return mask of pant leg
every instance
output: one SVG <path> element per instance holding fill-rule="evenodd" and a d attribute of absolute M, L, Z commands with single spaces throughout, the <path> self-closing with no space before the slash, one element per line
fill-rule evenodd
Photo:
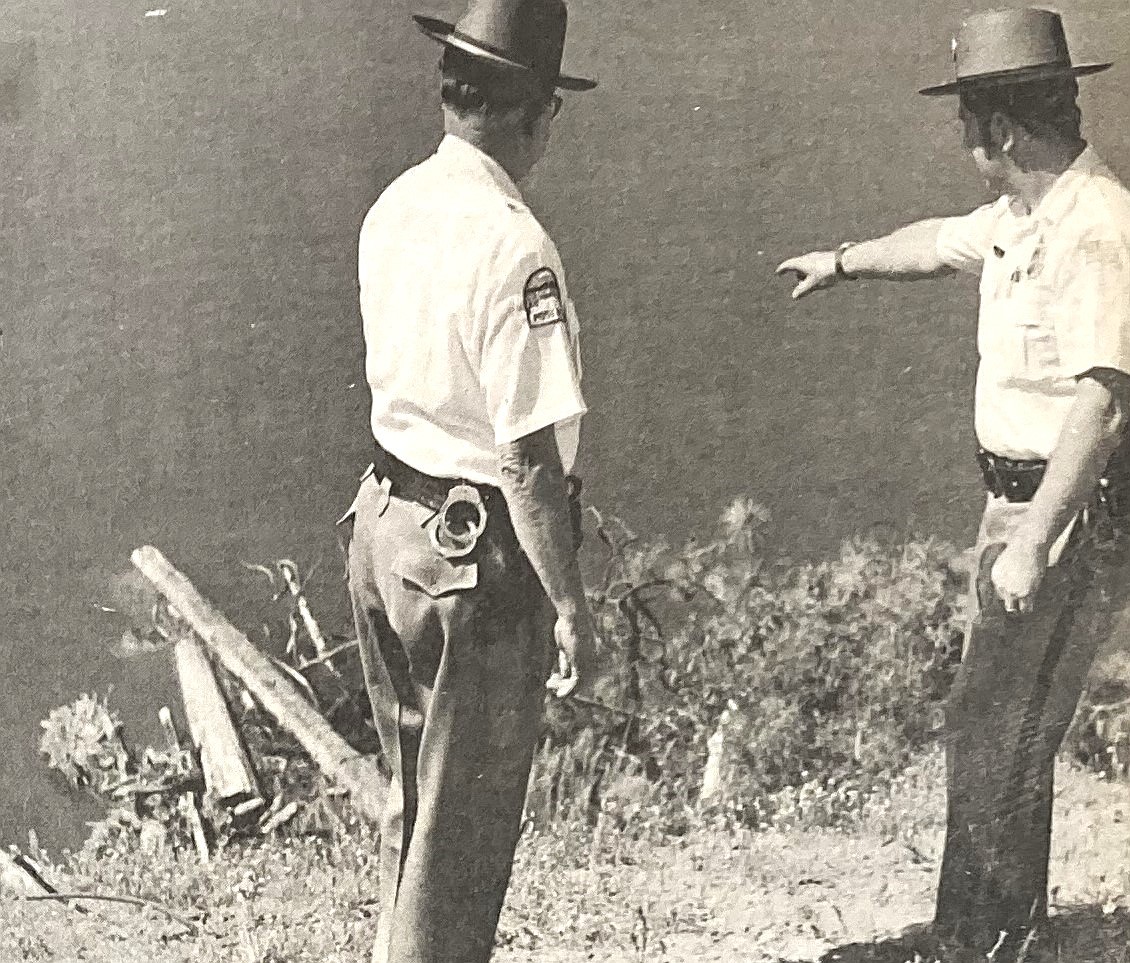
<path fill-rule="evenodd" d="M 349 589 L 365 680 L 382 754 L 391 776 L 380 823 L 379 854 L 378 930 L 371 963 L 387 963 L 388 939 L 401 874 L 403 857 L 410 839 L 416 811 L 415 776 L 416 749 L 422 717 L 416 704 L 406 650 L 390 625 L 382 597 L 379 560 L 390 553 L 382 523 L 391 503 L 388 494 L 369 478 L 363 482 L 351 510 L 353 514 L 352 532 L 347 549 Z"/>
<path fill-rule="evenodd" d="M 351 592 L 360 632 L 368 634 L 367 680 L 383 748 L 396 771 L 382 830 L 381 916 L 374 959 L 396 963 L 475 963 L 488 960 L 517 842 L 529 772 L 539 732 L 552 640 L 552 615 L 541 587 L 505 524 L 487 532 L 477 563 L 477 584 L 439 562 L 420 525 L 430 512 L 394 498 L 377 520 L 367 518 L 363 499 L 359 504 L 351 560 Z"/>
<path fill-rule="evenodd" d="M 391 775 L 380 823 L 379 858 L 378 931 L 372 963 L 387 963 L 390 927 L 402 870 L 402 859 L 411 837 L 416 815 L 415 766 L 422 718 L 413 698 L 399 698 L 409 674 L 404 667 L 406 659 L 382 609 L 378 598 L 356 585 L 351 592 L 367 687 L 383 755 Z"/>
<path fill-rule="evenodd" d="M 419 753 L 417 780 L 419 804 L 415 829 L 404 867 L 393 928 L 391 961 L 398 963 L 478 963 L 489 958 L 518 840 L 530 768 L 540 729 L 551 627 L 543 606 L 529 610 L 530 599 L 514 598 L 512 604 L 479 608 L 467 622 L 457 613 L 445 614 L 446 647 L 430 698 Z"/>
<path fill-rule="evenodd" d="M 1093 621 L 1105 608 L 1095 592 L 1094 568 L 1086 535 L 1081 533 L 1060 564 L 1048 572 L 1031 615 L 1006 614 L 987 577 L 999 549 L 985 544 L 976 586 L 978 614 L 970 624 L 963 661 L 947 706 L 947 836 L 939 886 L 936 918 L 939 932 L 988 951 L 1005 930 L 1012 944 L 1043 918 L 1047 907 L 1047 879 L 1055 757 L 1072 717 L 1102 633 Z M 1006 540 L 1009 531 L 983 531 L 983 535 Z"/>

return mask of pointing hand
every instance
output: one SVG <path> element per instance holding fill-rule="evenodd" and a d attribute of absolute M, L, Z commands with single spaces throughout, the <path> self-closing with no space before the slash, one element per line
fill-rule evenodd
<path fill-rule="evenodd" d="M 780 276 L 792 271 L 799 279 L 792 292 L 792 299 L 799 299 L 814 290 L 830 287 L 836 281 L 835 252 L 813 252 L 788 259 L 777 267 L 776 274 Z"/>

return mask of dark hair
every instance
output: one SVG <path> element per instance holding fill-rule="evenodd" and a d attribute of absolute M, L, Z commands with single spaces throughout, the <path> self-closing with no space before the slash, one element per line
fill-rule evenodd
<path fill-rule="evenodd" d="M 441 101 L 461 116 L 476 114 L 487 116 L 523 107 L 525 124 L 529 127 L 544 108 L 552 93 L 519 71 L 496 65 L 451 48 L 445 48 L 440 64 L 442 78 Z"/>
<path fill-rule="evenodd" d="M 1081 136 L 1081 112 L 1077 104 L 1078 84 L 1074 77 L 1062 79 L 1014 84 L 971 85 L 960 90 L 961 107 L 976 120 L 980 143 L 974 146 L 990 147 L 990 121 L 994 113 L 1001 113 L 1036 136 L 1066 140 L 1078 140 Z"/>

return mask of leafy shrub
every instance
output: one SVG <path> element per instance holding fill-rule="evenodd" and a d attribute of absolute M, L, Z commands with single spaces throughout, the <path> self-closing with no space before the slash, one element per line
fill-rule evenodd
<path fill-rule="evenodd" d="M 103 792 L 126 777 L 128 757 L 121 735 L 121 723 L 116 714 L 110 712 L 106 698 L 83 694 L 70 704 L 53 709 L 41 724 L 43 731 L 39 745 L 40 752 L 47 756 L 49 767 L 59 770 L 73 786 L 85 788 L 97 794 Z"/>
<path fill-rule="evenodd" d="M 594 699 L 550 700 L 542 744 L 531 779 L 526 815 L 537 826 L 585 821 L 643 833 L 681 833 L 711 820 L 754 827 L 835 826 L 861 813 L 940 730 L 941 707 L 960 654 L 963 599 L 953 546 L 932 539 L 887 546 L 872 537 L 852 540 L 831 560 L 798 564 L 769 557 L 765 548 L 766 512 L 742 498 L 726 508 L 711 538 L 674 546 L 662 538 L 641 541 L 621 524 L 594 513 L 603 566 L 591 596 L 605 661 Z M 55 710 L 44 725 L 43 752 L 72 782 L 112 796 L 115 783 L 168 783 L 169 766 L 183 772 L 183 762 L 148 749 L 136 766 L 124 755 L 117 722 L 104 703 L 85 695 L 72 706 Z M 298 647 L 300 590 L 280 588 L 271 586 L 289 604 L 288 670 L 344 735 L 363 749 L 375 749 L 354 643 L 340 640 L 307 656 Z M 342 815 L 303 753 L 251 706 L 238 719 L 273 805 L 270 815 L 287 799 L 302 805 L 288 831 L 328 835 L 343 827 Z M 1124 682 L 1098 679 L 1067 743 L 1075 758 L 1110 775 L 1130 773 L 1130 692 Z M 127 843 L 153 821 L 166 826 L 175 848 L 187 835 L 175 808 L 145 808 L 148 796 L 134 793 L 135 813 L 117 811 L 95 834 L 103 848 Z M 232 680 L 224 677 L 232 707 L 245 704 Z M 225 842 L 228 826 L 216 826 L 216 835 Z"/>
<path fill-rule="evenodd" d="M 1071 755 L 1079 763 L 1107 777 L 1130 777 L 1130 682 L 1125 677 L 1099 670 L 1093 677 L 1089 688 L 1082 701 L 1066 740 Z"/>
<path fill-rule="evenodd" d="M 876 783 L 897 773 L 937 729 L 942 701 L 960 653 L 962 612 L 957 583 L 948 566 L 956 551 L 941 541 L 916 541 L 892 548 L 868 538 L 845 544 L 836 560 L 791 566 L 768 561 L 764 548 L 765 511 L 746 499 L 728 507 L 712 540 L 675 549 L 662 540 L 645 542 L 598 517 L 598 535 L 609 553 L 601 586 L 592 598 L 609 670 L 597 700 L 613 708 L 554 703 L 533 784 L 532 814 L 554 796 L 581 796 L 601 808 L 620 795 L 617 782 L 634 782 L 635 816 L 648 808 L 666 831 L 681 831 L 691 813 L 706 807 L 755 826 L 772 820 L 777 812 L 813 811 L 813 800 L 824 798 L 825 822 L 858 804 Z M 702 794 L 709 759 L 715 770 Z M 638 784 L 643 775 L 651 788 L 644 794 Z"/>

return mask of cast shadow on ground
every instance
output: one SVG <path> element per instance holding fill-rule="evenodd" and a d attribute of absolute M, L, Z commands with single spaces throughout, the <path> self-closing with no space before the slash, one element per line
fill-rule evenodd
<path fill-rule="evenodd" d="M 1054 917 L 1054 942 L 1048 951 L 1031 954 L 1015 963 L 1130 963 L 1130 908 L 1119 907 L 1110 912 L 1100 905 L 1078 904 L 1059 908 Z M 819 963 L 915 963 L 917 949 L 913 939 L 895 939 L 847 944 L 828 951 L 820 957 Z M 940 963 L 972 963 L 972 957 L 960 958 L 943 954 Z M 932 962 L 934 955 L 920 954 L 918 959 Z"/>

